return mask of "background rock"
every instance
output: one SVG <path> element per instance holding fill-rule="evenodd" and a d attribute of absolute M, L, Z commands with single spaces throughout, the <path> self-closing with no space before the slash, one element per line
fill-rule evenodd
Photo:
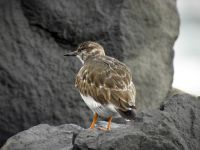
<path fill-rule="evenodd" d="M 132 69 L 137 90 L 137 106 L 139 110 L 154 106 L 166 96 L 171 86 L 173 73 L 172 61 L 173 57 L 173 52 L 172 48 L 175 40 L 178 34 L 179 19 L 177 14 L 175 0 L 160 0 L 150 1 L 138 0 L 134 1 L 130 0 L 102 1 L 85 0 L 84 2 L 80 0 L 71 0 L 67 1 L 57 0 L 1 0 L 0 5 L 0 83 L 0 145 L 10 136 L 20 131 L 41 123 L 47 123 L 56 125 L 66 123 L 75 123 L 84 127 L 89 125 L 88 120 L 92 118 L 92 113 L 88 109 L 81 99 L 78 92 L 74 89 L 74 77 L 80 67 L 80 62 L 74 58 L 64 58 L 63 55 L 66 51 L 74 48 L 81 42 L 88 40 L 95 40 L 102 44 L 105 48 L 108 55 L 113 56 L 126 63 Z"/>
<path fill-rule="evenodd" d="M 8 139 L 8 140 L 1 150 L 14 150 L 18 149 L 23 150 L 27 149 L 32 150 L 41 149 L 51 149 L 53 148 L 59 150 L 63 149 L 84 150 L 88 149 L 97 150 L 95 149 L 102 150 L 112 149 L 119 150 L 133 149 L 136 150 L 198 150 L 200 146 L 200 99 L 187 94 L 183 94 L 179 95 L 176 95 L 166 100 L 162 105 L 162 110 L 154 109 L 150 111 L 146 112 L 142 112 L 138 114 L 138 118 L 135 122 L 131 122 L 127 125 L 123 124 L 112 124 L 112 129 L 108 132 L 101 131 L 97 129 L 92 130 L 90 129 L 83 129 L 74 125 L 64 125 L 57 127 L 50 126 L 46 125 L 40 125 L 32 128 L 26 131 L 20 133 Z"/>

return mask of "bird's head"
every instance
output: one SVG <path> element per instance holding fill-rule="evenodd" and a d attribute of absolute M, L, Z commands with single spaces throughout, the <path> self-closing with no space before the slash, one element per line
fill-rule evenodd
<path fill-rule="evenodd" d="M 100 56 L 105 55 L 105 52 L 102 46 L 99 44 L 95 42 L 88 41 L 86 42 L 81 43 L 75 51 L 71 52 L 68 53 L 63 56 L 77 56 L 81 61 L 83 64 L 89 57 Z"/>

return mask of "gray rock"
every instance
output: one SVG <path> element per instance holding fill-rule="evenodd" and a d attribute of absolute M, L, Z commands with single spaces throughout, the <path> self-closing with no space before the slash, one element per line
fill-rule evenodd
<path fill-rule="evenodd" d="M 133 73 L 137 91 L 137 104 L 138 110 L 154 106 L 166 96 L 171 86 L 173 73 L 172 61 L 173 57 L 173 45 L 178 33 L 179 22 L 175 0 L 157 0 L 153 1 L 135 0 L 98 1 L 88 0 L 83 1 L 79 0 L 70 0 L 66 1 L 60 0 L 1 0 L 0 5 L 0 48 L 0 121 L 0 145 L 9 137 L 18 132 L 27 129 L 32 126 L 42 123 L 46 123 L 56 125 L 66 123 L 75 123 L 84 127 L 88 127 L 88 120 L 91 120 L 92 114 L 84 104 L 74 86 L 74 77 L 80 67 L 80 62 L 73 58 L 64 58 L 63 55 L 67 50 L 74 49 L 78 43 L 88 40 L 93 40 L 101 43 L 105 48 L 108 55 L 115 57 L 124 62 L 130 67 Z"/>
<path fill-rule="evenodd" d="M 76 125 L 70 124 L 62 125 L 57 127 L 53 126 L 50 126 L 46 124 L 40 124 L 40 125 L 33 127 L 28 130 L 26 130 L 17 134 L 8 140 L 6 144 L 2 148 L 2 150 L 69 150 L 73 148 L 72 142 L 77 133 L 81 130 L 82 130 L 82 128 Z"/>
<path fill-rule="evenodd" d="M 127 124 L 119 124 L 113 123 L 111 127 L 111 131 L 106 132 L 98 129 L 98 127 L 106 126 L 106 123 L 101 121 L 97 125 L 95 129 L 83 129 L 74 125 L 65 125 L 57 127 L 51 127 L 47 125 L 40 125 L 32 128 L 26 131 L 20 133 L 8 139 L 8 140 L 1 150 L 15 150 L 19 149 L 22 150 L 53 149 L 62 150 L 66 149 L 81 150 L 85 150 L 89 149 L 94 150 L 115 150 L 127 150 L 131 149 L 138 150 L 199 150 L 200 144 L 200 100 L 196 97 L 186 94 L 177 95 L 174 96 L 167 99 L 161 106 L 161 110 L 157 109 L 153 109 L 147 112 L 143 112 L 139 113 L 136 120 Z"/>
<path fill-rule="evenodd" d="M 137 115 L 142 119 L 137 120 L 133 123 L 129 125 L 113 129 L 109 132 L 105 133 L 97 131 L 93 132 L 89 130 L 85 130 L 79 133 L 75 140 L 74 149 L 84 150 L 85 149 L 116 149 L 122 150 L 123 149 L 145 150 L 198 150 L 200 146 L 200 101 L 196 97 L 185 94 L 177 95 L 166 100 L 162 105 L 162 110 L 152 110 L 148 112 L 143 112 Z"/>

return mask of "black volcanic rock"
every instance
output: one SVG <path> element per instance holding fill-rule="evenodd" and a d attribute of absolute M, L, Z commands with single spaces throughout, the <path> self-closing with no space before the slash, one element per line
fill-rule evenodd
<path fill-rule="evenodd" d="M 9 137 L 18 132 L 24 130 L 41 123 L 56 125 L 67 123 L 74 123 L 84 127 L 87 127 L 92 116 L 91 112 L 83 102 L 74 86 L 74 77 L 81 65 L 77 59 L 73 58 L 65 58 L 63 55 L 65 52 L 75 48 L 79 43 L 88 40 L 93 40 L 102 44 L 105 48 L 108 55 L 115 57 L 127 64 L 131 68 L 136 86 L 137 92 L 137 106 L 138 110 L 157 105 L 167 94 L 171 86 L 173 74 L 173 68 L 172 64 L 173 56 L 173 45 L 178 35 L 179 21 L 175 0 L 156 0 L 152 1 L 136 0 L 117 0 L 113 1 L 103 0 L 99 1 L 89 0 L 69 0 L 65 1 L 61 0 L 1 0 L 0 5 L 0 146 Z"/>
<path fill-rule="evenodd" d="M 55 127 L 56 126 L 50 126 L 47 124 L 40 124 L 40 125 L 33 127 L 28 130 L 22 132 L 12 137 L 12 139 L 11 143 L 6 143 L 6 145 L 1 149 L 4 150 L 8 149 L 17 150 L 34 150 L 32 149 L 39 150 L 58 150 L 69 149 L 73 148 L 72 142 L 76 133 L 81 132 L 79 131 L 83 129 L 82 128 L 76 125 L 71 124 L 67 124 Z"/>
<path fill-rule="evenodd" d="M 179 95 L 175 95 L 167 99 L 162 105 L 163 110 L 155 109 L 150 110 L 147 112 L 142 112 L 138 114 L 138 119 L 134 122 L 130 122 L 127 124 L 117 124 L 113 123 L 111 131 L 106 132 L 95 129 L 94 130 L 81 128 L 75 125 L 68 124 L 56 127 L 45 125 L 39 125 L 28 130 L 22 132 L 8 139 L 8 140 L 1 150 L 18 150 L 16 149 L 25 150 L 35 150 L 39 149 L 43 150 L 46 149 L 51 150 L 55 149 L 60 150 L 66 149 L 81 150 L 91 149 L 92 150 L 106 150 L 110 149 L 121 150 L 127 150 L 131 149 L 138 150 L 199 150 L 200 144 L 200 100 L 196 97 L 186 94 Z M 103 125 L 104 125 L 104 122 L 99 122 Z"/>

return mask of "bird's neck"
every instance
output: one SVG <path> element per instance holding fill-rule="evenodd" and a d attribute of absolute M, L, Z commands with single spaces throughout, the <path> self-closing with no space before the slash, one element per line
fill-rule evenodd
<path fill-rule="evenodd" d="M 88 53 L 90 54 L 85 54 L 81 56 L 79 55 L 77 56 L 82 63 L 83 64 L 87 61 L 92 59 L 97 58 L 104 56 L 105 56 L 105 53 Z"/>

